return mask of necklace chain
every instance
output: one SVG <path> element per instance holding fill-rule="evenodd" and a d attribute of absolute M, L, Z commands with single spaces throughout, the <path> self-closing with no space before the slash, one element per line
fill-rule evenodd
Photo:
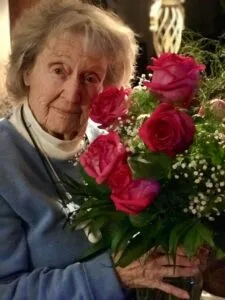
<path fill-rule="evenodd" d="M 25 120 L 24 113 L 24 108 L 22 104 L 21 109 L 21 119 L 25 129 L 29 136 L 38 154 L 47 173 L 49 177 L 55 188 L 60 200 L 63 207 L 66 211 L 67 214 L 71 214 L 73 215 L 79 210 L 80 206 L 71 202 L 72 197 L 70 193 L 67 191 L 63 182 L 58 174 L 55 169 L 48 156 L 44 150 L 42 145 L 36 141 L 30 129 L 30 127 Z"/>

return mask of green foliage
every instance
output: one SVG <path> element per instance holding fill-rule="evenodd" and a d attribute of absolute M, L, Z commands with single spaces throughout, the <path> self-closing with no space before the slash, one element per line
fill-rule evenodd
<path fill-rule="evenodd" d="M 183 240 L 185 235 L 189 232 L 190 229 L 193 225 L 193 221 L 189 220 L 186 221 L 178 224 L 171 230 L 169 240 L 169 253 L 175 255 L 176 251 L 176 250 Z"/>
<path fill-rule="evenodd" d="M 146 179 L 151 178 L 156 180 L 160 180 L 160 179 L 169 177 L 171 170 L 171 159 L 167 156 L 162 153 L 152 153 L 148 151 L 149 152 L 141 153 L 137 154 L 139 155 L 134 155 L 129 158 L 128 162 L 132 170 L 134 179 L 135 178 L 139 178 Z"/>
<path fill-rule="evenodd" d="M 112 231 L 111 248 L 113 253 L 116 255 L 121 251 L 123 251 L 127 246 L 130 240 L 135 233 L 135 231 L 131 228 L 130 224 L 127 219 L 125 220 L 123 220 L 116 230 Z"/>
<path fill-rule="evenodd" d="M 101 184 L 96 184 L 95 180 L 87 174 L 81 166 L 80 167 L 80 172 L 86 185 L 86 191 L 88 191 L 88 194 L 92 196 L 95 196 L 99 198 L 99 197 L 104 199 L 107 198 L 110 193 L 110 192 L 109 188 L 105 185 Z"/>
<path fill-rule="evenodd" d="M 206 244 L 212 247 L 212 249 L 215 245 L 213 239 L 213 235 L 211 230 L 203 224 L 201 222 L 197 222 L 188 230 L 184 238 L 183 245 L 189 257 L 191 257 L 197 254 L 198 249 L 202 246 Z"/>
<path fill-rule="evenodd" d="M 157 102 L 154 96 L 147 91 L 149 90 L 141 89 L 137 89 L 132 93 L 131 100 L 131 107 L 129 111 L 130 114 L 135 116 L 139 116 L 143 114 L 146 114 L 146 112 L 150 112 L 156 107 L 157 103 Z"/>
<path fill-rule="evenodd" d="M 142 212 L 136 215 L 130 215 L 129 218 L 130 222 L 134 227 L 141 228 L 146 226 L 154 220 L 154 215 L 150 215 L 152 216 L 150 217 L 148 212 L 147 211 L 143 211 L 145 212 Z M 157 216 L 158 215 L 155 215 L 155 219 Z"/>
<path fill-rule="evenodd" d="M 144 236 L 140 234 L 138 234 L 132 238 L 125 249 L 124 250 L 117 263 L 118 266 L 124 267 L 128 265 L 135 260 L 139 258 L 143 255 L 149 250 L 149 246 Z"/>
<path fill-rule="evenodd" d="M 83 182 L 79 183 L 68 177 L 64 179 L 75 202 L 77 195 L 85 199 L 78 213 L 72 221 L 72 228 L 74 229 L 81 225 L 86 226 L 89 232 L 95 235 L 100 231 L 102 235 L 102 240 L 86 253 L 84 259 L 89 258 L 108 249 L 117 257 L 117 266 L 126 266 L 136 259 L 141 257 L 150 250 L 159 246 L 174 257 L 178 247 L 183 246 L 190 257 L 196 254 L 199 248 L 206 244 L 216 250 L 218 255 L 225 255 L 225 234 L 224 227 L 225 203 L 225 148 L 224 127 L 221 121 L 216 118 L 211 109 L 209 101 L 214 98 L 225 98 L 225 52 L 224 37 L 217 41 L 207 39 L 189 31 L 185 31 L 181 54 L 193 56 L 198 62 L 206 65 L 206 70 L 202 77 L 202 82 L 192 108 L 189 112 L 195 122 L 196 132 L 192 146 L 186 151 L 172 158 L 162 153 L 151 153 L 138 136 L 138 128 L 142 123 L 152 112 L 158 103 L 154 96 L 145 88 L 135 89 L 131 95 L 131 105 L 126 126 L 119 128 L 123 141 L 132 153 L 129 157 L 128 162 L 132 172 L 133 178 L 150 179 L 159 181 L 161 186 L 160 193 L 150 206 L 140 213 L 135 215 L 130 215 L 117 211 L 110 197 L 111 191 L 105 184 L 99 185 L 80 168 Z M 200 106 L 204 106 L 205 112 L 201 117 L 198 113 Z"/>
<path fill-rule="evenodd" d="M 206 38 L 201 36 L 201 35 L 189 30 L 185 30 L 183 33 L 182 46 L 180 52 L 182 54 L 191 56 L 195 58 L 198 62 L 206 65 L 206 72 L 202 79 L 201 85 L 198 94 L 198 98 L 199 102 L 206 102 L 212 99 L 217 98 L 225 99 L 225 84 L 224 86 L 225 78 L 225 40 L 224 36 L 222 36 L 216 40 Z"/>
<path fill-rule="evenodd" d="M 218 120 L 213 116 L 208 108 L 206 108 L 207 117 L 203 118 L 196 122 L 196 129 L 197 133 L 195 136 L 195 141 L 191 149 L 191 155 L 199 155 L 203 158 L 207 160 L 207 162 L 213 165 L 222 165 L 224 161 L 225 157 L 225 153 L 224 149 L 220 144 L 218 140 L 214 137 L 216 132 L 223 132 L 223 128 L 221 125 L 221 121 Z"/>

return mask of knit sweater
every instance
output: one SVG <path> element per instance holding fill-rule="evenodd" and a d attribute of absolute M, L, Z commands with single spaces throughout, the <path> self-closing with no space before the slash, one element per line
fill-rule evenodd
<path fill-rule="evenodd" d="M 126 298 L 125 293 L 119 282 L 112 266 L 112 262 L 108 253 L 104 253 L 84 263 L 79 263 L 79 259 L 90 245 L 83 230 L 71 231 L 63 226 L 65 219 L 65 214 L 58 200 L 56 191 L 46 172 L 35 148 L 23 137 L 19 133 L 8 120 L 4 119 L 0 123 L 0 235 L 0 300 L 104 300 L 121 300 Z M 63 171 L 79 181 L 78 170 L 66 160 L 52 159 L 52 163 L 58 172 Z"/>

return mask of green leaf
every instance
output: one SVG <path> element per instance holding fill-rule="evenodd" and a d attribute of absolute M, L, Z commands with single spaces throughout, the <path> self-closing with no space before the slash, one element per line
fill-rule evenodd
<path fill-rule="evenodd" d="M 170 253 L 175 256 L 176 252 L 177 249 L 184 236 L 185 236 L 188 231 L 193 225 L 195 221 L 188 220 L 181 223 L 180 223 L 173 228 L 170 234 L 169 243 L 169 253 Z"/>
<path fill-rule="evenodd" d="M 94 178 L 90 177 L 84 170 L 81 165 L 80 167 L 80 172 L 86 184 L 85 188 L 90 195 L 94 195 L 102 197 L 102 195 L 105 196 L 109 196 L 111 191 L 110 190 L 106 185 L 102 184 L 97 184 Z"/>
<path fill-rule="evenodd" d="M 200 223 L 195 223 L 187 232 L 184 238 L 184 240 L 183 245 L 186 251 L 188 256 L 190 257 L 194 256 L 199 248 L 204 244 L 208 244 L 213 247 L 214 247 L 214 244 L 211 230 L 209 230 L 206 226 L 199 222 Z"/>
<path fill-rule="evenodd" d="M 89 223 L 90 232 L 92 232 L 95 236 L 97 232 L 101 230 L 101 228 L 105 226 L 108 222 L 109 221 L 107 217 L 106 216 L 102 216 L 98 218 L 97 218 Z"/>
<path fill-rule="evenodd" d="M 213 237 L 213 232 L 205 225 L 201 223 L 197 223 L 196 225 L 198 233 L 200 234 L 198 235 L 201 235 L 204 240 L 204 242 L 208 244 L 209 246 L 214 247 L 215 245 Z"/>
<path fill-rule="evenodd" d="M 144 153 L 141 155 L 136 155 L 129 158 L 128 162 L 132 170 L 134 178 L 151 179 L 159 180 L 164 178 L 168 178 L 170 176 L 171 168 L 171 158 L 161 153 L 155 153 L 147 152 L 149 153 Z"/>
<path fill-rule="evenodd" d="M 115 224 L 119 223 L 120 222 L 124 219 L 125 215 L 119 212 L 117 212 L 106 210 L 100 210 L 96 209 L 98 210 L 94 210 L 88 211 L 86 210 L 82 211 L 82 210 L 76 215 L 74 220 L 73 221 L 72 228 L 75 228 L 81 224 L 90 220 L 90 221 L 100 217 L 105 217 L 108 219 L 108 223 Z"/>
<path fill-rule="evenodd" d="M 118 252 L 121 248 L 121 244 L 124 244 L 124 241 L 128 242 L 127 241 L 132 237 L 131 228 L 132 230 L 131 226 L 127 220 L 125 220 L 119 224 L 121 225 L 117 227 L 112 234 L 112 238 L 111 247 L 113 253 L 117 254 Z"/>
<path fill-rule="evenodd" d="M 152 217 L 154 216 L 149 216 L 149 213 L 147 212 L 142 212 L 136 215 L 129 215 L 129 219 L 131 224 L 135 227 L 136 227 L 140 228 L 145 226 L 151 222 L 153 218 Z"/>
<path fill-rule="evenodd" d="M 143 255 L 149 250 L 148 247 L 148 246 L 143 236 L 139 234 L 132 239 L 131 240 L 127 247 L 124 250 L 122 254 L 117 263 L 118 266 L 124 267 L 128 265 L 132 262 L 139 258 Z"/>
<path fill-rule="evenodd" d="M 81 210 L 86 210 L 91 208 L 106 209 L 106 207 L 113 208 L 114 206 L 111 200 L 106 198 L 107 199 L 98 199 L 93 197 L 91 198 L 90 198 L 84 202 L 82 204 Z"/>
<path fill-rule="evenodd" d="M 223 251 L 219 248 L 217 248 L 216 251 L 216 257 L 218 260 L 224 258 L 225 256 L 225 252 Z"/>

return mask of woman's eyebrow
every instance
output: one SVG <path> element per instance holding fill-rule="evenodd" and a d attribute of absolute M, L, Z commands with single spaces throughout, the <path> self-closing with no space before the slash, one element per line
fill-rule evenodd
<path fill-rule="evenodd" d="M 99 72 L 103 73 L 108 69 L 106 68 L 105 68 L 97 64 L 92 64 L 94 65 L 90 65 L 89 68 L 91 70 L 96 71 L 94 72 Z"/>

